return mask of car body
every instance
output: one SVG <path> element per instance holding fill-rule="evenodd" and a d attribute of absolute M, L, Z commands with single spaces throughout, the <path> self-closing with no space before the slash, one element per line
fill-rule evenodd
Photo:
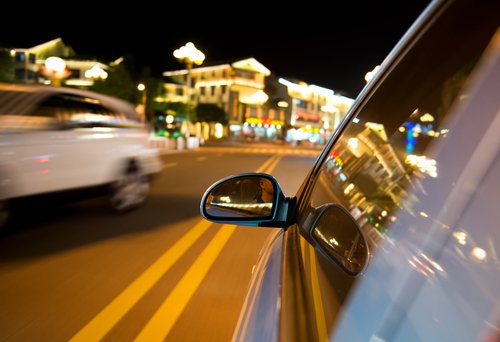
<path fill-rule="evenodd" d="M 147 197 L 151 178 L 162 169 L 158 150 L 149 146 L 149 133 L 134 107 L 128 102 L 109 96 L 81 89 L 36 85 L 0 84 L 0 226 L 6 226 L 11 216 L 14 203 L 21 199 L 35 196 L 100 187 L 109 189 L 111 207 L 118 211 L 125 211 L 136 207 L 143 203 Z"/>
<path fill-rule="evenodd" d="M 500 96 L 500 3 L 493 1 L 432 1 L 383 62 L 377 72 L 364 88 L 323 150 L 295 196 L 285 198 L 278 182 L 271 174 L 251 173 L 231 176 L 216 183 L 207 190 L 200 203 L 202 217 L 215 222 L 262 227 L 283 227 L 272 233 L 257 261 L 232 341 L 500 341 L 500 229 L 497 216 L 500 200 Z M 265 209 L 237 194 L 243 181 L 266 178 L 274 183 L 275 194 Z"/>

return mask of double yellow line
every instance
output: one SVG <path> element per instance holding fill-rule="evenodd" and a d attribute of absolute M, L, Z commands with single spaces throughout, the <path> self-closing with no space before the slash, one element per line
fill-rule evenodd
<path fill-rule="evenodd" d="M 85 326 L 71 338 L 70 342 L 79 342 L 100 341 L 160 279 L 189 249 L 208 229 L 213 223 L 202 219 L 150 266 Z M 220 253 L 234 231 L 235 225 L 223 225 L 207 246 L 198 257 L 136 338 L 135 341 L 163 341 L 170 331 Z M 272 173 L 283 156 L 273 155 L 255 172 L 261 172 Z"/>

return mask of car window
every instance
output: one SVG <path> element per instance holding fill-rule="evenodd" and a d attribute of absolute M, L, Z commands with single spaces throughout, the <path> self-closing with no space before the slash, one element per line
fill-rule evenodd
<path fill-rule="evenodd" d="M 127 119 L 123 114 L 117 113 L 101 104 L 98 100 L 86 97 L 64 94 L 56 94 L 40 102 L 31 115 L 56 118 L 65 128 L 91 127 L 118 126 L 125 126 Z"/>
<path fill-rule="evenodd" d="M 446 175 L 446 156 L 438 156 L 432 151 L 451 134 L 447 123 L 450 119 L 448 115 L 455 104 L 466 99 L 467 95 L 463 90 L 473 69 L 496 29 L 497 21 L 485 19 L 489 14 L 477 5 L 475 10 L 483 15 L 462 17 L 447 13 L 440 26 L 436 25 L 414 46 L 404 60 L 395 66 L 393 71 L 384 81 L 330 151 L 323 163 L 319 177 L 311 196 L 311 205 L 316 208 L 328 203 L 339 203 L 349 210 L 364 231 L 373 247 L 383 240 L 396 219 L 395 212 L 399 210 L 405 211 L 417 220 L 426 215 L 416 208 L 426 200 L 426 190 L 421 181 L 425 179 L 432 179 L 434 183 L 444 181 L 451 188 L 456 180 Z M 446 197 L 448 192 L 443 191 L 441 196 Z M 459 12 L 467 15 L 471 12 Z"/>
<path fill-rule="evenodd" d="M 458 2 L 430 27 L 422 31 L 420 38 L 405 50 L 405 55 L 394 56 L 392 64 L 384 66 L 391 71 L 382 70 L 376 86 L 366 97 L 356 110 L 356 117 L 345 127 L 332 146 L 325 152 L 308 197 L 299 203 L 298 225 L 308 236 L 319 235 L 335 238 L 342 227 L 324 223 L 313 228 L 310 220 L 321 207 L 333 203 L 340 204 L 354 217 L 366 237 L 372 257 L 376 258 L 379 253 L 390 260 L 392 253 L 380 253 L 380 246 L 393 246 L 404 251 L 393 261 L 429 276 L 440 272 L 433 258 L 440 252 L 439 246 L 450 238 L 449 229 L 456 224 L 462 203 L 476 191 L 465 175 L 491 119 L 499 109 L 466 111 L 468 116 L 484 116 L 474 122 L 469 131 L 454 131 L 455 109 L 465 106 L 470 96 L 470 85 L 476 67 L 481 64 L 481 57 L 499 26 L 493 2 L 468 4 L 472 7 L 464 10 Z M 318 278 L 329 279 L 323 284 L 322 294 L 326 293 L 328 287 L 334 288 L 346 283 L 347 290 L 341 294 L 337 291 L 334 302 L 344 303 L 351 290 L 359 279 L 367 279 L 366 275 L 355 279 L 339 273 L 337 268 L 320 261 Z M 475 236 L 463 225 L 453 237 L 483 242 L 480 247 L 486 255 L 495 255 L 494 245 L 499 243 L 496 236 Z M 337 309 L 324 304 L 327 326 L 333 327 L 337 321 Z M 374 302 L 388 297 L 383 286 L 370 295 Z M 397 237 L 408 232 L 415 238 L 411 245 Z M 422 246 L 429 244 L 429 238 L 434 249 L 428 254 Z M 324 252 L 328 244 L 316 247 Z M 366 335 L 370 336 L 370 328 L 366 327 Z M 384 316 L 382 310 L 376 317 Z M 408 300 L 414 297 L 408 292 Z M 369 262 L 366 272 L 371 271 Z M 377 268 L 378 276 L 383 271 Z M 432 238 L 428 230 L 433 229 Z M 326 255 L 335 253 L 327 250 Z M 451 147 L 447 141 L 454 141 Z"/>

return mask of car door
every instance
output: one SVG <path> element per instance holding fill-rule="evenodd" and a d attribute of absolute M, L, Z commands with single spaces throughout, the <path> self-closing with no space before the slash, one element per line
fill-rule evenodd
<path fill-rule="evenodd" d="M 106 125 L 110 120 L 111 112 L 90 97 L 73 94 L 67 94 L 63 92 L 44 93 L 43 97 L 39 96 L 36 102 L 28 112 L 17 115 L 18 127 L 7 135 L 9 143 L 5 144 L 5 148 L 10 150 L 8 158 L 11 162 L 16 181 L 14 192 L 15 196 L 20 196 L 65 190 L 97 185 L 104 181 L 104 169 L 109 167 L 115 157 L 110 150 L 110 144 L 116 140 L 116 135 L 113 128 Z"/>
<path fill-rule="evenodd" d="M 498 152 L 498 142 L 479 164 L 470 163 L 485 145 L 481 138 L 488 135 L 492 139 L 490 126 L 498 112 L 498 102 L 491 93 L 475 96 L 485 96 L 481 100 L 495 103 L 467 112 L 469 124 L 454 125 L 457 113 L 468 104 L 474 91 L 469 87 L 479 77 L 476 70 L 483 66 L 483 53 L 492 40 L 499 24 L 498 3 L 486 2 L 455 1 L 451 2 L 437 2 L 384 62 L 375 78 L 358 98 L 346 119 L 326 148 L 299 194 L 295 223 L 285 232 L 283 284 L 281 306 L 280 335 L 285 340 L 303 340 L 323 341 L 333 337 L 353 290 L 370 275 L 369 285 L 363 286 L 362 300 L 357 300 L 355 314 L 345 319 L 344 334 L 338 336 L 340 341 L 390 340 L 396 334 L 398 323 L 406 314 L 405 309 L 419 290 L 423 278 L 434 277 L 441 284 L 454 281 L 445 277 L 437 262 L 443 244 L 453 236 L 457 216 L 463 208 L 462 197 L 473 196 L 476 184 Z M 369 245 L 370 257 L 367 268 L 357 275 L 351 275 L 339 264 L 336 252 L 343 225 L 317 224 L 318 210 L 329 204 L 339 204 L 355 219 Z M 473 331 L 493 307 L 474 305 L 463 291 L 455 297 L 460 303 L 447 302 L 450 310 L 458 310 L 457 321 L 469 324 L 462 331 Z M 439 330 L 450 325 L 438 324 L 446 315 L 419 317 L 422 328 Z M 425 332 L 418 331 L 410 325 L 405 328 L 409 335 L 398 335 L 401 340 L 410 335 L 410 340 L 429 340 Z M 495 291 L 493 283 L 474 295 L 484 305 Z M 418 274 L 406 279 L 404 292 L 397 277 L 409 273 Z M 376 257 L 388 259 L 381 267 L 373 267 Z M 435 336 L 461 338 L 460 334 L 441 332 Z M 473 309 L 474 320 L 467 320 L 468 309 Z M 498 277 L 498 269 L 493 264 L 490 269 Z M 401 266 L 406 272 L 390 272 Z"/>

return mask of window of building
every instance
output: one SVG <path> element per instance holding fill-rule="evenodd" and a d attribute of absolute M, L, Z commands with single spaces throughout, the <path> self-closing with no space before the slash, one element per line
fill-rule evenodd
<path fill-rule="evenodd" d="M 211 86 L 210 88 L 211 92 L 211 96 L 214 96 L 215 94 L 215 86 Z"/>
<path fill-rule="evenodd" d="M 29 56 L 29 62 L 33 64 L 36 64 L 36 55 L 34 53 L 30 53 Z"/>
<path fill-rule="evenodd" d="M 80 78 L 81 73 L 79 69 L 70 69 L 71 74 L 70 77 L 71 78 L 76 78 L 76 79 Z"/>
<path fill-rule="evenodd" d="M 23 52 L 18 52 L 20 51 L 16 52 L 15 57 L 16 62 L 24 62 L 25 60 L 25 53 Z"/>
<path fill-rule="evenodd" d="M 225 85 L 221 85 L 221 92 L 222 94 L 226 94 L 227 88 L 227 86 Z"/>
<path fill-rule="evenodd" d="M 184 92 L 182 87 L 177 87 L 176 90 L 176 95 L 181 96 L 182 96 Z"/>
<path fill-rule="evenodd" d="M 205 95 L 205 87 L 200 87 L 200 95 Z"/>

